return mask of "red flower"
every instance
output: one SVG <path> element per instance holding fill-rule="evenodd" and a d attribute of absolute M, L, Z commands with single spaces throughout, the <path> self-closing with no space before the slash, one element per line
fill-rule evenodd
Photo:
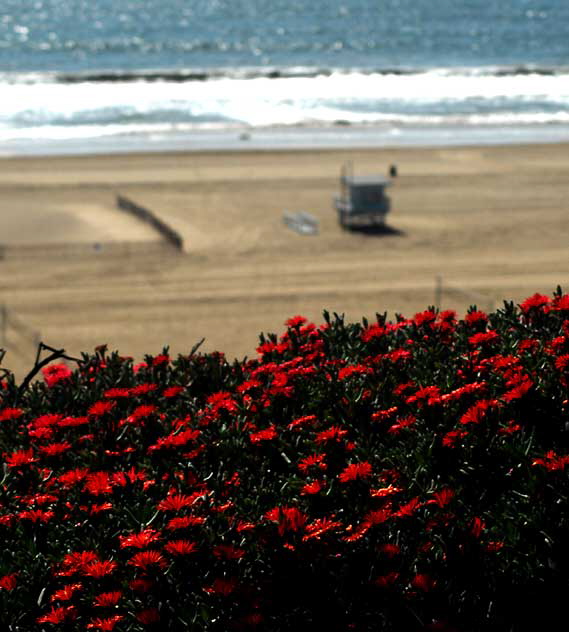
<path fill-rule="evenodd" d="M 470 529 L 471 534 L 478 539 L 485 528 L 485 524 L 479 517 L 475 517 L 472 522 Z"/>
<path fill-rule="evenodd" d="M 409 350 L 398 349 L 383 355 L 383 359 L 388 360 L 394 364 L 403 363 L 408 360 L 413 356 Z"/>
<path fill-rule="evenodd" d="M 45 455 L 51 457 L 57 456 L 70 450 L 73 446 L 67 441 L 63 441 L 58 443 L 51 443 L 44 446 L 40 446 L 39 449 L 40 452 Z"/>
<path fill-rule="evenodd" d="M 539 310 L 550 304 L 551 300 L 548 296 L 535 293 L 534 295 L 528 298 L 521 303 L 520 307 L 522 312 L 526 313 L 533 309 Z"/>
<path fill-rule="evenodd" d="M 439 387 L 435 386 L 427 386 L 416 391 L 414 395 L 408 397 L 405 403 L 409 404 L 417 402 L 421 407 L 425 402 L 430 406 L 432 406 L 439 403 L 441 400 Z"/>
<path fill-rule="evenodd" d="M 162 393 L 164 397 L 169 398 L 173 397 L 179 394 L 184 391 L 184 387 L 180 386 L 173 386 L 166 388 Z"/>
<path fill-rule="evenodd" d="M 83 569 L 83 574 L 94 578 L 99 579 L 107 576 L 111 574 L 116 570 L 118 566 L 117 562 L 110 560 L 104 560 L 102 561 L 94 561 L 86 565 Z"/>
<path fill-rule="evenodd" d="M 360 540 L 371 528 L 372 524 L 364 521 L 364 522 L 355 528 L 351 524 L 346 527 L 346 531 L 347 535 L 342 538 L 346 542 L 352 542 Z"/>
<path fill-rule="evenodd" d="M 75 583 L 64 586 L 62 589 L 56 591 L 50 598 L 50 601 L 68 601 L 72 599 L 73 595 L 77 592 L 82 590 L 83 586 L 81 583 Z"/>
<path fill-rule="evenodd" d="M 312 467 L 316 467 L 321 470 L 326 470 L 325 455 L 323 454 L 313 454 L 304 458 L 299 462 L 298 467 L 300 471 L 306 474 L 308 470 Z"/>
<path fill-rule="evenodd" d="M 184 508 L 193 506 L 197 501 L 199 499 L 206 495 L 200 491 L 197 495 L 191 494 L 193 495 L 173 494 L 168 496 L 159 503 L 157 507 L 159 510 L 166 511 L 179 511 Z"/>
<path fill-rule="evenodd" d="M 165 528 L 169 530 L 175 530 L 187 528 L 193 526 L 204 524 L 206 520 L 206 518 L 199 516 L 183 516 L 170 519 Z"/>
<path fill-rule="evenodd" d="M 268 341 L 260 345 L 256 348 L 257 353 L 258 353 L 262 356 L 266 354 L 270 353 L 274 351 L 281 353 L 288 349 L 288 343 L 286 342 L 279 344 L 269 341 Z"/>
<path fill-rule="evenodd" d="M 173 555 L 179 556 L 191 554 L 197 551 L 197 544 L 189 540 L 183 539 L 173 540 L 169 542 L 164 546 L 164 550 Z"/>
<path fill-rule="evenodd" d="M 338 441 L 342 438 L 348 434 L 348 431 L 338 426 L 330 426 L 328 429 L 318 433 L 315 438 L 315 443 L 323 443 L 329 441 Z"/>
<path fill-rule="evenodd" d="M 467 431 L 457 429 L 449 431 L 445 434 L 442 440 L 442 445 L 445 447 L 454 447 L 456 442 L 461 439 L 468 435 Z"/>
<path fill-rule="evenodd" d="M 128 416 L 125 422 L 135 424 L 141 419 L 143 419 L 156 412 L 157 411 L 157 407 L 153 405 L 140 405 Z"/>
<path fill-rule="evenodd" d="M 370 495 L 373 497 L 386 497 L 394 494 L 403 491 L 402 489 L 391 484 L 386 487 L 375 489 L 370 490 Z"/>
<path fill-rule="evenodd" d="M 213 550 L 214 556 L 220 559 L 235 560 L 240 559 L 246 555 L 244 550 L 231 545 L 220 544 L 214 547 Z"/>
<path fill-rule="evenodd" d="M 145 625 L 149 625 L 155 623 L 159 623 L 160 619 L 159 611 L 155 608 L 149 608 L 139 612 L 135 614 L 136 620 Z"/>
<path fill-rule="evenodd" d="M 167 364 L 170 362 L 170 357 L 166 354 L 160 354 L 156 356 L 155 356 L 152 361 L 152 366 L 159 366 Z"/>
<path fill-rule="evenodd" d="M 113 509 L 112 503 L 108 502 L 101 503 L 97 503 L 93 504 L 89 507 L 89 515 L 95 515 L 102 512 L 109 511 Z"/>
<path fill-rule="evenodd" d="M 276 507 L 265 514 L 265 518 L 271 521 L 278 523 L 278 531 L 281 536 L 287 531 L 297 531 L 302 528 L 306 521 L 306 516 L 301 511 L 294 507 Z"/>
<path fill-rule="evenodd" d="M 256 526 L 257 525 L 253 522 L 247 521 L 239 521 L 237 524 L 236 529 L 238 533 L 254 530 Z"/>
<path fill-rule="evenodd" d="M 12 525 L 13 521 L 13 515 L 11 514 L 6 514 L 8 515 L 4 515 L 0 516 L 0 526 L 4 526 L 8 527 Z"/>
<path fill-rule="evenodd" d="M 59 572 L 57 576 L 65 576 L 70 575 L 76 572 L 81 572 L 92 563 L 99 560 L 99 556 L 93 551 L 86 550 L 88 551 L 73 552 L 65 555 L 62 562 L 63 571 Z"/>
<path fill-rule="evenodd" d="M 396 406 L 388 408 L 390 409 L 377 411 L 373 413 L 371 417 L 372 421 L 377 422 L 386 420 L 390 418 L 397 413 L 398 409 Z"/>
<path fill-rule="evenodd" d="M 365 461 L 348 465 L 339 475 L 340 482 L 344 483 L 355 480 L 368 478 L 372 473 L 372 465 L 368 462 Z"/>
<path fill-rule="evenodd" d="M 8 574 L 0 577 L 0 590 L 12 591 L 16 587 L 17 583 L 17 577 L 18 573 L 16 572 L 14 573 Z"/>
<path fill-rule="evenodd" d="M 157 390 L 158 385 L 153 383 L 144 383 L 131 388 L 130 391 L 131 395 L 136 396 L 143 395 Z M 139 363 L 138 367 L 142 368 L 147 366 L 146 363 Z M 135 373 L 136 371 L 136 367 L 134 367 Z"/>
<path fill-rule="evenodd" d="M 415 497 L 405 504 L 401 506 L 395 515 L 399 517 L 407 517 L 412 515 L 416 509 L 418 509 L 421 505 L 418 497 Z"/>
<path fill-rule="evenodd" d="M 404 428 L 412 426 L 416 423 L 416 417 L 413 415 L 407 415 L 399 420 L 388 429 L 388 433 L 396 435 Z"/>
<path fill-rule="evenodd" d="M 479 324 L 483 324 L 487 323 L 488 319 L 487 314 L 482 311 L 475 310 L 470 312 L 466 315 L 464 320 L 470 325 Z"/>
<path fill-rule="evenodd" d="M 29 520 L 33 523 L 46 523 L 50 521 L 55 515 L 53 511 L 44 511 L 40 509 L 34 509 L 36 510 L 22 511 L 17 514 L 20 520 Z"/>
<path fill-rule="evenodd" d="M 43 616 L 37 619 L 37 623 L 47 623 L 58 624 L 67 622 L 76 618 L 76 609 L 72 606 L 61 606 L 63 607 L 52 608 L 50 612 Z"/>
<path fill-rule="evenodd" d="M 371 340 L 378 339 L 385 335 L 385 328 L 376 324 L 365 328 L 361 335 L 362 342 L 370 342 Z"/>
<path fill-rule="evenodd" d="M 210 395 L 207 399 L 207 404 L 209 404 L 214 412 L 221 410 L 225 410 L 228 412 L 233 412 L 237 410 L 237 405 L 233 399 L 231 393 L 222 391 Z"/>
<path fill-rule="evenodd" d="M 454 390 L 447 394 L 441 395 L 440 399 L 443 404 L 461 399 L 464 396 L 476 393 L 480 393 L 486 390 L 486 383 L 482 382 L 472 382 L 474 383 L 467 384 Z"/>
<path fill-rule="evenodd" d="M 113 591 L 111 592 L 105 592 L 95 596 L 93 604 L 96 607 L 112 607 L 116 606 L 122 596 L 122 591 Z"/>
<path fill-rule="evenodd" d="M 494 400 L 480 400 L 465 412 L 460 419 L 460 423 L 464 425 L 472 423 L 477 424 L 484 420 L 488 411 L 497 404 Z"/>
<path fill-rule="evenodd" d="M 63 417 L 63 415 L 53 414 L 48 413 L 48 414 L 37 417 L 31 421 L 28 425 L 28 429 L 31 431 L 37 431 L 41 430 L 50 429 L 57 425 Z"/>
<path fill-rule="evenodd" d="M 127 563 L 145 571 L 149 569 L 150 567 L 155 566 L 162 569 L 166 568 L 167 564 L 166 560 L 160 552 L 155 550 L 137 552 Z"/>
<path fill-rule="evenodd" d="M 305 317 L 299 315 L 295 315 L 297 316 L 292 317 L 285 321 L 285 325 L 290 328 L 300 327 L 302 325 L 308 321 Z"/>
<path fill-rule="evenodd" d="M 519 342 L 518 349 L 520 352 L 527 351 L 532 352 L 539 348 L 540 344 L 538 340 L 534 339 L 526 339 Z"/>
<path fill-rule="evenodd" d="M 92 416 L 101 416 L 110 411 L 114 407 L 115 403 L 112 401 L 99 401 L 92 404 L 87 413 Z"/>
<path fill-rule="evenodd" d="M 76 427 L 90 423 L 88 417 L 83 416 L 81 417 L 66 417 L 62 419 L 57 422 L 57 426 L 61 428 Z"/>
<path fill-rule="evenodd" d="M 62 381 L 66 380 L 72 376 L 72 371 L 64 364 L 52 364 L 42 369 L 42 373 L 45 381 L 48 387 L 52 387 L 56 384 Z"/>
<path fill-rule="evenodd" d="M 189 442 L 193 441 L 199 437 L 202 432 L 196 429 L 187 429 L 180 432 L 173 433 L 164 437 L 160 437 L 155 444 L 148 447 L 148 451 L 151 452 L 162 449 L 177 448 L 184 446 Z"/>
<path fill-rule="evenodd" d="M 408 382 L 403 383 L 394 388 L 393 393 L 394 395 L 399 396 L 403 395 L 408 390 L 416 388 L 416 384 L 412 381 L 408 381 Z"/>
<path fill-rule="evenodd" d="M 486 332 L 478 333 L 473 335 L 468 339 L 471 346 L 475 347 L 481 345 L 491 344 L 498 341 L 500 338 L 498 334 L 494 331 Z"/>
<path fill-rule="evenodd" d="M 400 547 L 396 544 L 388 543 L 381 546 L 380 549 L 387 557 L 391 558 L 401 553 Z"/>
<path fill-rule="evenodd" d="M 33 449 L 29 449 L 16 451 L 9 455 L 5 455 L 5 459 L 6 463 L 9 467 L 21 467 L 32 464 L 38 460 L 34 456 Z"/>
<path fill-rule="evenodd" d="M 335 521 L 327 517 L 318 519 L 306 526 L 305 531 L 306 533 L 303 537 L 303 542 L 312 539 L 319 539 L 326 533 L 337 530 L 342 528 L 342 523 L 338 521 Z"/>
<path fill-rule="evenodd" d="M 117 623 L 124 619 L 124 615 L 116 615 L 106 618 L 95 618 L 90 621 L 87 625 L 87 629 L 98 629 L 104 632 L 108 632 L 113 631 Z"/>
<path fill-rule="evenodd" d="M 291 430 L 306 425 L 313 425 L 317 421 L 317 417 L 314 415 L 308 415 L 300 417 L 294 420 L 288 424 L 287 428 Z"/>
<path fill-rule="evenodd" d="M 83 481 L 89 473 L 89 470 L 85 468 L 76 468 L 76 469 L 67 471 L 60 475 L 57 480 L 61 483 L 64 488 L 69 489 L 74 485 L 79 483 Z"/>
<path fill-rule="evenodd" d="M 237 581 L 232 578 L 218 578 L 214 580 L 213 584 L 209 586 L 204 588 L 204 591 L 210 594 L 225 596 L 230 595 L 235 589 L 237 585 Z"/>
<path fill-rule="evenodd" d="M 146 547 L 150 544 L 160 539 L 160 532 L 150 528 L 148 528 L 138 533 L 134 533 L 124 536 L 119 536 L 120 548 L 132 547 L 141 549 Z"/>
<path fill-rule="evenodd" d="M 431 324 L 435 322 L 437 315 L 434 311 L 430 310 L 426 310 L 422 312 L 415 314 L 414 319 L 414 323 L 418 326 L 427 324 Z"/>
<path fill-rule="evenodd" d="M 369 527 L 381 524 L 385 522 L 394 515 L 391 510 L 390 504 L 380 509 L 367 512 L 364 518 L 363 524 Z"/>
<path fill-rule="evenodd" d="M 554 298 L 551 308 L 552 311 L 560 311 L 569 310 L 569 295 L 565 295 L 559 296 Z"/>
<path fill-rule="evenodd" d="M 411 584 L 413 587 L 423 591 L 424 592 L 429 592 L 435 588 L 436 582 L 427 574 L 416 574 L 412 580 L 411 579 Z"/>
<path fill-rule="evenodd" d="M 437 505 L 442 508 L 448 504 L 452 500 L 455 495 L 454 491 L 448 488 L 443 488 L 433 494 L 433 499 L 428 501 L 428 503 L 438 504 Z"/>
<path fill-rule="evenodd" d="M 116 387 L 106 390 L 104 393 L 104 397 L 110 399 L 126 398 L 131 397 L 132 393 L 130 388 L 122 388 Z"/>
<path fill-rule="evenodd" d="M 99 472 L 92 472 L 87 475 L 84 486 L 84 490 L 95 496 L 112 493 L 112 489 L 111 478 L 108 472 L 101 471 Z"/>
<path fill-rule="evenodd" d="M 532 461 L 533 466 L 539 465 L 543 466 L 549 471 L 563 470 L 569 463 L 569 456 L 563 456 L 557 455 L 553 450 L 549 450 L 544 456 L 544 458 L 537 458 Z"/>
<path fill-rule="evenodd" d="M 374 582 L 378 586 L 383 587 L 383 588 L 391 586 L 396 582 L 400 575 L 398 572 L 393 571 L 384 575 L 377 577 Z"/>
<path fill-rule="evenodd" d="M 325 481 L 317 480 L 306 484 L 302 487 L 301 491 L 301 495 L 311 495 L 316 494 L 326 487 Z"/>
<path fill-rule="evenodd" d="M 562 354 L 555 359 L 555 366 L 558 370 L 562 371 L 566 371 L 569 366 L 569 354 Z"/>
<path fill-rule="evenodd" d="M 17 408 L 6 408 L 0 411 L 0 422 L 4 421 L 8 421 L 20 418 L 24 413 L 23 409 Z"/>
<path fill-rule="evenodd" d="M 242 383 L 237 386 L 237 392 L 241 394 L 245 394 L 253 390 L 262 386 L 261 382 L 255 379 L 250 379 Z"/>
<path fill-rule="evenodd" d="M 507 426 L 499 429 L 498 432 L 499 435 L 504 435 L 513 434 L 521 430 L 521 425 L 515 422 L 515 420 L 510 420 L 507 425 Z"/>
<path fill-rule="evenodd" d="M 277 436 L 276 430 L 274 426 L 271 426 L 267 428 L 253 433 L 250 433 L 249 437 L 252 443 L 259 443 L 262 441 L 271 440 Z"/>
<path fill-rule="evenodd" d="M 340 381 L 344 380 L 353 375 L 359 375 L 371 373 L 372 369 L 369 367 L 361 365 L 352 365 L 340 369 L 338 373 L 338 378 Z"/>
<path fill-rule="evenodd" d="M 488 552 L 496 552 L 500 550 L 504 547 L 504 542 L 498 541 L 491 541 L 487 543 L 486 547 L 485 547 Z"/>
<path fill-rule="evenodd" d="M 144 578 L 139 578 L 133 580 L 129 582 L 129 586 L 132 590 L 136 592 L 145 593 L 149 591 L 154 585 L 154 581 Z"/>
<path fill-rule="evenodd" d="M 438 314 L 438 317 L 439 321 L 451 324 L 456 320 L 457 314 L 455 310 L 444 310 Z"/>

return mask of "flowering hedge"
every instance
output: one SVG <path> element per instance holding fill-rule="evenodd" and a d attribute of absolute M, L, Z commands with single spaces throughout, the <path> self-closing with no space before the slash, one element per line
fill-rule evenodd
<path fill-rule="evenodd" d="M 566 468 L 569 463 L 569 297 L 558 291 L 552 298 L 538 295 L 489 315 L 472 308 L 462 321 L 451 311 L 429 310 L 390 324 L 379 314 L 375 323 L 348 324 L 335 314 L 320 327 L 292 317 L 283 336 L 262 336 L 257 359 L 229 364 L 221 354 L 192 354 L 171 360 L 165 352 L 138 365 L 101 347 L 74 371 L 55 365 L 45 370 L 44 379 L 21 391 L 11 377 L 4 380 L 0 408 L 1 483 L 0 488 L 0 614 L 6 630 L 283 630 L 542 630 L 545 621 L 562 612 L 569 579 L 569 488 Z"/>

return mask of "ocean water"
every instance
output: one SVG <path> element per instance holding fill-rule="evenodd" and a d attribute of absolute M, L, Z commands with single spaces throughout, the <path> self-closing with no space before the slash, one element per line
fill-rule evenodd
<path fill-rule="evenodd" d="M 224 146 L 386 144 L 561 140 L 569 138 L 569 2 L 565 0 L 436 0 L 230 0 L 0 0 L 0 154 L 167 148 L 216 148 Z"/>

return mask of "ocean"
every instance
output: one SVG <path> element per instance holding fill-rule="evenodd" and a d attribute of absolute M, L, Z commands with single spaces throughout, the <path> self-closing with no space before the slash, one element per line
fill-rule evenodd
<path fill-rule="evenodd" d="M 563 0 L 393 0 L 145 0 L 0 0 L 0 155 L 167 149 L 201 149 L 360 145 L 451 144 L 569 140 L 569 2 Z"/>

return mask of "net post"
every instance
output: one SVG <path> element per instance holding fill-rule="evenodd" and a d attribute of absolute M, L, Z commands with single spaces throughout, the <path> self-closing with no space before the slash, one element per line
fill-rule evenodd
<path fill-rule="evenodd" d="M 435 278 L 435 292 L 434 303 L 437 311 L 440 311 L 442 303 L 442 276 L 438 274 Z"/>
<path fill-rule="evenodd" d="M 0 346 L 5 347 L 7 343 L 7 309 L 5 304 L 1 304 L 0 307 Z"/>

